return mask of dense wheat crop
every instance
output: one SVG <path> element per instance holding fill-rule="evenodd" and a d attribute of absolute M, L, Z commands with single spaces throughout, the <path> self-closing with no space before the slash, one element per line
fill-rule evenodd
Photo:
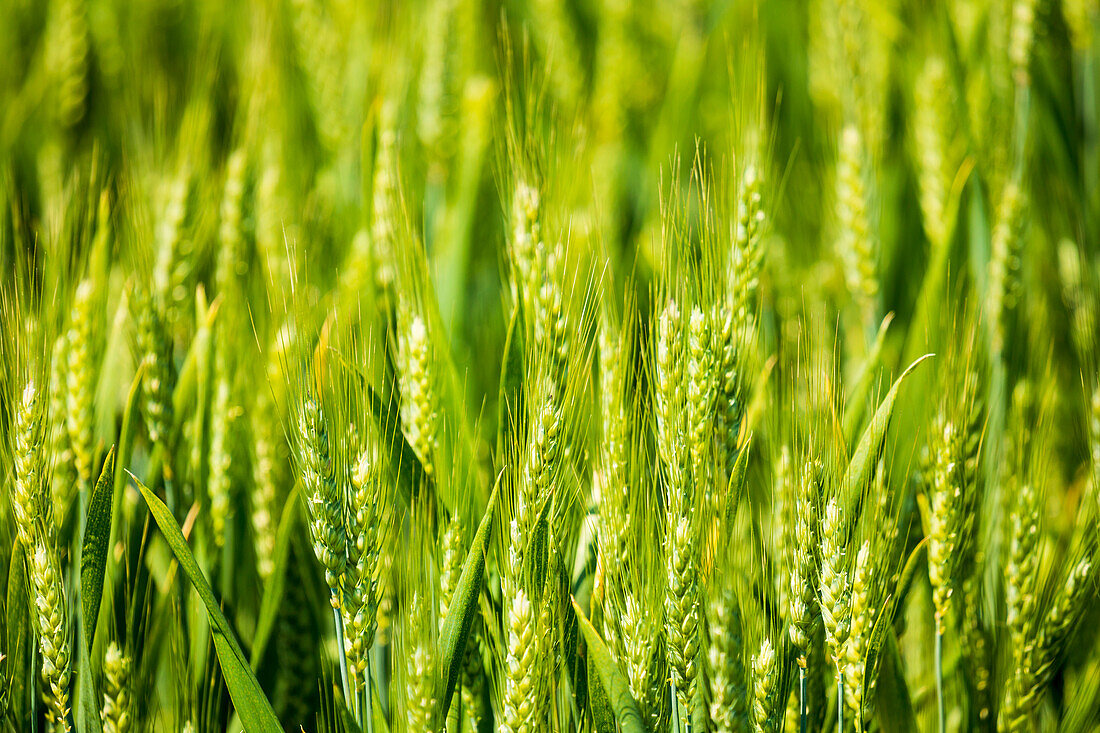
<path fill-rule="evenodd" d="M 1097 0 L 240 0 L 0 0 L 0 728 L 5 731 L 270 731 L 576 733 L 1100 731 L 1100 56 Z"/>

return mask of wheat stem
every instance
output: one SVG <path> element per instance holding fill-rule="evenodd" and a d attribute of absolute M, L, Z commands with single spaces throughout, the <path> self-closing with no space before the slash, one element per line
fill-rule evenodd
<path fill-rule="evenodd" d="M 938 723 L 938 729 L 940 733 L 944 733 L 946 720 L 944 696 L 942 659 L 943 637 L 943 629 L 938 627 L 936 631 L 935 642 L 935 652 L 934 657 L 937 701 Z"/>
<path fill-rule="evenodd" d="M 844 676 L 843 672 L 838 670 L 837 681 L 837 729 L 838 733 L 843 733 L 844 729 L 844 709 L 845 705 L 844 684 Z"/>
<path fill-rule="evenodd" d="M 352 704 L 348 675 L 348 670 L 344 639 L 343 621 L 339 606 L 339 602 L 336 598 L 334 592 L 331 606 L 334 619 L 337 641 L 337 651 L 340 667 L 342 690 L 344 699 L 348 705 Z"/>

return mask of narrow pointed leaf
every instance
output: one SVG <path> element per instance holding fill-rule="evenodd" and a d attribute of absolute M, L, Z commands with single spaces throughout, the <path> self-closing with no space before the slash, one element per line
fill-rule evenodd
<path fill-rule="evenodd" d="M 179 526 L 165 504 L 131 472 L 130 477 L 144 497 L 152 515 L 182 569 L 191 582 L 207 610 L 213 640 L 224 678 L 234 706 L 247 732 L 275 733 L 283 729 L 263 692 L 235 635 L 221 609 L 208 582 L 198 565 Z"/>
<path fill-rule="evenodd" d="M 440 634 L 439 645 L 439 666 L 437 670 L 435 698 L 437 706 L 433 712 L 433 730 L 439 730 L 441 722 L 445 720 L 464 660 L 465 649 L 475 615 L 478 611 L 478 600 L 481 593 L 485 564 L 485 559 L 491 532 L 493 516 L 501 479 L 499 475 L 487 503 L 487 507 L 465 561 Z"/>
<path fill-rule="evenodd" d="M 589 654 L 586 659 L 587 665 L 588 702 L 592 717 L 593 729 L 598 733 L 615 733 L 616 729 L 614 715 L 608 696 L 601 682 L 597 671 L 594 666 L 593 655 Z"/>
<path fill-rule="evenodd" d="M 131 384 L 125 405 L 115 457 L 114 485 L 122 485 L 124 478 L 123 471 L 128 467 L 131 455 L 136 428 L 134 418 L 137 412 L 141 389 L 141 385 L 144 378 L 145 364 L 143 363 L 138 369 Z M 114 526 L 114 520 L 121 506 L 121 500 L 122 492 L 113 493 L 112 512 L 112 529 Z M 114 540 L 114 530 L 110 539 Z"/>
<path fill-rule="evenodd" d="M 81 580 L 81 610 L 85 641 L 91 640 L 94 636 L 102 595 L 109 542 L 111 534 L 115 455 L 115 449 L 113 445 L 106 456 L 100 476 L 93 489 L 88 505 L 81 556 L 80 572 Z"/>
<path fill-rule="evenodd" d="M 345 703 L 341 696 L 335 696 L 334 699 L 339 712 L 345 733 L 362 733 L 362 730 L 357 721 L 354 715 Z"/>
<path fill-rule="evenodd" d="M 535 603 L 541 603 L 548 573 L 549 551 L 549 515 L 551 507 L 551 503 L 548 496 L 543 503 L 530 534 L 527 545 L 524 549 L 524 555 L 523 582 L 530 598 Z"/>
<path fill-rule="evenodd" d="M 727 528 L 732 525 L 745 485 L 749 455 L 749 448 L 753 442 L 751 433 L 739 451 L 733 467 L 731 471 L 726 493 L 725 519 Z"/>
<path fill-rule="evenodd" d="M 77 641 L 75 688 L 75 704 L 72 709 L 76 730 L 82 733 L 100 733 L 102 729 L 99 711 L 99 698 L 96 692 L 92 672 L 88 647 L 88 638 L 85 634 L 83 628 L 78 628 L 76 637 Z"/>
<path fill-rule="evenodd" d="M 622 733 L 645 733 L 645 727 L 636 702 L 630 692 L 627 680 L 612 658 L 607 647 L 574 599 L 570 598 L 572 603 L 580 629 L 585 639 L 591 662 L 607 695 L 617 723 Z"/>
<path fill-rule="evenodd" d="M 876 383 L 875 376 L 882 361 L 882 354 L 886 334 L 894 316 L 892 312 L 887 314 L 881 323 L 874 342 L 855 379 L 848 400 L 848 405 L 844 415 L 844 434 L 849 448 L 853 443 L 866 412 L 868 399 L 872 385 Z"/>
<path fill-rule="evenodd" d="M 846 509 L 844 515 L 850 529 L 858 515 L 863 489 L 870 480 L 882 449 L 899 389 L 904 380 L 923 362 L 930 358 L 933 354 L 926 354 L 915 361 L 897 378 L 884 398 L 863 433 L 850 461 L 842 482 L 840 495 Z"/>

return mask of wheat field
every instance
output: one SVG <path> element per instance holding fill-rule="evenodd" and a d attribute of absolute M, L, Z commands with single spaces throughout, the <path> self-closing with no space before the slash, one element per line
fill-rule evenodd
<path fill-rule="evenodd" d="M 0 728 L 4 731 L 339 731 L 347 733 L 768 733 L 966 731 L 1100 732 L 1100 54 L 1100 3 L 1081 0 L 0 0 Z"/>

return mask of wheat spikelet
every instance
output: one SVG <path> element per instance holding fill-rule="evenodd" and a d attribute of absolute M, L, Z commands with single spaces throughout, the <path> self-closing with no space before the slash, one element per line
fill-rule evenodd
<path fill-rule="evenodd" d="M 56 0 L 50 4 L 50 31 L 47 35 L 47 62 L 56 94 L 56 113 L 58 122 L 65 127 L 73 127 L 83 118 L 88 87 L 88 65 L 89 43 L 88 22 L 85 4 L 79 0 Z"/>
<path fill-rule="evenodd" d="M 824 626 L 829 656 L 838 670 L 842 670 L 844 648 L 847 642 L 851 620 L 850 591 L 850 581 L 846 566 L 846 551 L 842 514 L 836 499 L 832 498 L 828 503 L 822 518 L 821 533 L 821 564 L 819 594 L 819 604 Z"/>
<path fill-rule="evenodd" d="M 863 139 L 857 127 L 849 125 L 842 131 L 839 149 L 837 171 L 837 201 L 839 225 L 839 236 L 837 247 L 845 266 L 845 275 L 850 290 L 859 305 L 865 321 L 871 323 L 875 318 L 875 301 L 878 295 L 877 255 L 869 218 L 869 205 L 865 182 L 865 154 Z"/>
<path fill-rule="evenodd" d="M 395 131 L 396 108 L 392 102 L 386 102 L 382 109 L 377 153 L 373 174 L 371 210 L 371 242 L 373 250 L 375 270 L 374 287 L 379 298 L 391 288 L 395 276 L 394 259 L 399 211 L 397 171 L 397 135 Z"/>
<path fill-rule="evenodd" d="M 1071 334 L 1078 358 L 1082 364 L 1093 363 L 1095 356 L 1096 300 L 1084 280 L 1080 253 L 1076 244 L 1067 239 L 1060 242 L 1058 248 L 1058 266 L 1063 300 L 1071 316 Z"/>
<path fill-rule="evenodd" d="M 570 326 L 562 284 L 565 250 L 561 243 L 536 250 L 536 284 L 532 311 L 534 347 L 534 353 L 538 355 L 538 366 L 543 372 L 542 376 L 552 384 L 558 400 L 564 400 L 568 392 L 569 384 Z"/>
<path fill-rule="evenodd" d="M 287 206 L 282 195 L 282 177 L 281 172 L 270 151 L 271 144 L 265 146 L 262 162 L 256 183 L 254 212 L 256 245 L 269 284 L 283 283 L 291 281 L 289 254 L 284 245 L 284 233 L 293 226 L 286 219 Z"/>
<path fill-rule="evenodd" d="M 230 156 L 226 165 L 226 177 L 221 204 L 219 230 L 219 240 L 221 245 L 219 249 L 215 276 L 218 293 L 228 297 L 236 294 L 239 285 L 238 276 L 244 274 L 247 261 L 243 253 L 242 218 L 242 202 L 244 189 L 247 159 L 243 150 L 236 150 Z"/>
<path fill-rule="evenodd" d="M 708 655 L 710 687 L 710 716 L 718 733 L 732 733 L 746 730 L 748 717 L 747 694 L 743 656 L 742 622 L 739 604 L 734 593 L 727 591 L 710 602 L 710 632 Z"/>
<path fill-rule="evenodd" d="M 931 475 L 932 482 L 930 508 L 928 520 L 928 553 L 929 577 L 933 587 L 933 598 L 936 609 L 936 623 L 938 632 L 942 634 L 946 626 L 946 615 L 956 579 L 955 577 L 961 543 L 965 508 L 963 494 L 966 479 L 963 468 L 963 435 L 954 424 L 941 416 L 933 430 L 937 439 Z"/>
<path fill-rule="evenodd" d="M 688 427 L 688 447 L 692 465 L 692 473 L 697 491 L 701 491 L 708 495 L 710 444 L 713 432 L 712 418 L 714 401 L 713 380 L 713 365 L 709 322 L 703 311 L 696 307 L 691 312 L 688 325 L 686 382 L 687 386 L 686 400 Z"/>
<path fill-rule="evenodd" d="M 67 381 L 66 374 L 67 363 L 65 334 L 61 332 L 55 340 L 51 351 L 50 370 L 50 379 L 47 393 L 48 413 L 47 438 L 46 444 L 54 465 L 51 478 L 51 497 L 53 506 L 65 506 L 70 499 L 70 492 L 75 483 L 75 467 L 68 434 L 66 414 Z"/>
<path fill-rule="evenodd" d="M 1002 729 L 1015 732 L 1029 729 L 1035 708 L 1055 671 L 1054 664 L 1063 650 L 1071 632 L 1086 610 L 1088 597 L 1093 591 L 1091 584 L 1092 558 L 1087 556 L 1080 559 L 1072 568 L 1063 587 L 1042 620 L 1035 624 L 1034 634 L 1013 650 L 1014 667 L 1000 712 L 1000 724 Z"/>
<path fill-rule="evenodd" d="M 852 576 L 851 612 L 852 616 L 849 637 L 846 645 L 844 681 L 848 704 L 856 716 L 862 715 L 865 698 L 869 696 L 870 681 L 866 673 L 867 658 L 870 650 L 871 636 L 877 618 L 873 588 L 875 581 L 870 542 L 865 541 L 857 554 Z"/>
<path fill-rule="evenodd" d="M 218 361 L 214 400 L 211 408 L 208 489 L 210 501 L 211 526 L 216 546 L 220 548 L 225 546 L 226 520 L 230 510 L 230 497 L 232 482 L 231 473 L 232 463 L 229 431 L 232 425 L 230 385 L 224 364 L 225 356 L 218 356 Z"/>
<path fill-rule="evenodd" d="M 520 488 L 519 502 L 513 527 L 513 540 L 512 547 L 517 553 L 517 562 L 522 563 L 523 551 L 533 533 L 540 509 L 549 498 L 562 456 L 563 446 L 561 436 L 562 425 L 560 401 L 555 386 L 551 381 L 530 425 L 530 433 Z M 518 564 L 513 564 L 512 568 L 520 568 Z"/>
<path fill-rule="evenodd" d="M 776 654 L 769 638 L 765 637 L 757 654 L 752 660 L 753 682 L 752 716 L 753 730 L 757 733 L 776 733 L 779 725 L 775 710 L 775 704 L 778 693 L 778 674 Z"/>
<path fill-rule="evenodd" d="M 156 237 L 157 254 L 154 271 L 154 296 L 164 302 L 164 322 L 171 333 L 178 328 L 186 300 L 192 293 L 188 293 L 187 282 L 190 275 L 189 246 L 185 239 L 184 224 L 189 211 L 191 188 L 190 170 L 184 167 L 166 184 L 166 200 L 161 208 L 161 215 L 157 222 Z"/>
<path fill-rule="evenodd" d="M 420 315 L 413 315 L 405 308 L 405 326 L 399 339 L 399 354 L 402 367 L 400 375 L 402 424 L 405 434 L 416 453 L 429 477 L 435 474 L 435 455 L 437 451 L 439 435 L 438 390 L 436 386 L 434 359 L 430 338 L 425 321 Z"/>
<path fill-rule="evenodd" d="M 535 618 L 531 604 L 523 589 L 518 589 L 508 607 L 507 626 L 507 653 L 505 661 L 504 709 L 500 729 L 504 733 L 533 733 L 541 728 L 536 704 L 538 683 L 537 666 L 538 643 L 536 639 Z"/>
<path fill-rule="evenodd" d="M 743 412 L 738 354 L 740 334 L 734 332 L 734 308 L 723 308 L 717 303 L 711 315 L 711 322 L 716 325 L 714 335 L 716 359 L 715 412 L 715 426 L 721 470 L 720 477 L 727 480 L 738 455 L 738 438 Z"/>
<path fill-rule="evenodd" d="M 698 594 L 693 544 L 694 534 L 689 519 L 685 516 L 675 516 L 670 509 L 666 551 L 667 555 L 666 566 L 668 586 L 665 598 L 665 628 L 669 662 L 673 675 L 673 683 L 681 712 L 681 723 L 685 725 L 691 718 L 697 683 L 697 656 L 699 648 L 698 607 Z"/>
<path fill-rule="evenodd" d="M 444 621 L 461 574 L 465 557 L 464 530 L 461 522 L 456 516 L 447 525 L 440 541 L 442 553 L 440 576 L 439 621 L 441 628 Z"/>
<path fill-rule="evenodd" d="M 1030 636 L 1029 626 L 1036 601 L 1034 590 L 1036 567 L 1035 552 L 1038 544 L 1039 532 L 1037 517 L 1039 510 L 1039 495 L 1032 481 L 1025 481 L 1018 496 L 1016 508 L 1011 517 L 1011 528 L 1008 551 L 1008 558 L 1005 568 L 1005 590 L 1006 622 L 1014 649 L 1022 649 Z"/>
<path fill-rule="evenodd" d="M 1034 29 L 1037 0 L 1014 0 L 1011 7 L 1011 24 L 1008 54 L 1012 67 L 1013 79 L 1018 86 L 1025 87 L 1030 84 L 1030 64 L 1032 47 L 1034 40 Z"/>
<path fill-rule="evenodd" d="M 67 425 L 77 474 L 82 488 L 87 491 L 93 478 L 95 397 L 96 381 L 96 371 L 94 366 L 97 362 L 98 350 L 96 341 L 98 317 L 94 286 L 90 279 L 85 279 L 79 285 L 74 296 L 69 328 L 66 339 L 68 352 L 66 405 Z"/>
<path fill-rule="evenodd" d="M 799 489 L 796 502 L 792 547 L 793 551 L 793 560 L 790 566 L 790 588 L 788 596 L 790 625 L 789 632 L 791 641 L 799 652 L 798 663 L 801 668 L 806 668 L 815 619 L 814 612 L 818 573 L 818 561 L 815 551 L 819 544 L 818 533 L 820 525 L 820 496 L 819 479 L 821 466 L 819 462 L 807 461 L 799 478 Z"/>
<path fill-rule="evenodd" d="M 377 575 L 382 536 L 382 518 L 379 509 L 388 498 L 373 447 L 368 445 L 362 452 L 352 472 L 352 490 L 348 506 L 347 533 L 348 562 L 344 584 L 344 595 L 341 611 L 344 623 L 345 653 L 356 685 L 361 688 L 366 682 L 366 673 L 370 650 L 375 640 L 378 602 L 377 593 Z"/>
<path fill-rule="evenodd" d="M 614 578 L 626 563 L 630 527 L 628 459 L 627 443 L 630 431 L 630 424 L 625 405 L 626 392 L 623 358 L 629 356 L 629 343 L 622 334 L 616 333 L 606 317 L 599 331 L 600 383 L 601 411 L 603 415 L 603 435 L 601 467 L 596 483 L 599 489 L 600 525 L 600 550 L 609 574 Z"/>
<path fill-rule="evenodd" d="M 486 678 L 485 670 L 481 647 L 482 623 L 481 616 L 477 615 L 474 619 L 466 645 L 462 668 L 461 687 L 462 706 L 475 729 L 483 722 L 483 700 Z"/>
<path fill-rule="evenodd" d="M 657 436 L 657 449 L 668 471 L 674 475 L 678 474 L 682 465 L 683 441 L 681 423 L 681 407 L 683 403 L 682 366 L 683 341 L 680 312 L 675 300 L 670 299 L 661 313 L 657 326 L 656 375 L 655 405 Z"/>
<path fill-rule="evenodd" d="M 271 410 L 270 399 L 264 396 L 262 389 L 257 404 L 252 410 L 251 443 L 253 451 L 252 464 L 253 491 L 251 497 L 251 522 L 258 569 L 261 580 L 267 581 L 274 567 L 274 560 L 276 529 L 275 523 L 276 495 L 276 449 L 274 436 L 270 430 Z"/>
<path fill-rule="evenodd" d="M 57 558 L 40 537 L 34 547 L 29 569 L 34 591 L 34 602 L 42 661 L 42 678 L 46 684 L 47 718 L 56 730 L 69 731 L 66 720 L 69 710 L 68 690 L 71 673 L 70 634 L 67 603 Z"/>
<path fill-rule="evenodd" d="M 15 475 L 10 494 L 12 511 L 19 540 L 25 548 L 32 548 L 37 523 L 49 524 L 45 492 L 45 468 L 43 440 L 45 406 L 33 381 L 28 381 L 23 390 L 19 407 L 15 417 L 13 455 L 14 471 Z"/>
<path fill-rule="evenodd" d="M 519 299 L 529 311 L 534 308 L 534 294 L 537 283 L 535 277 L 536 253 L 542 244 L 539 216 L 540 199 L 537 189 L 520 180 L 513 189 L 511 212 L 512 218 L 512 228 L 509 243 L 509 254 L 511 262 L 513 295 Z"/>
<path fill-rule="evenodd" d="M 1095 5 L 1087 0 L 1061 0 L 1062 15 L 1065 20 L 1071 42 L 1075 49 L 1082 51 L 1090 51 L 1093 46 L 1095 32 L 1093 23 L 1096 13 Z"/>
<path fill-rule="evenodd" d="M 565 104 L 573 104 L 581 92 L 581 83 L 586 75 L 577 64 L 582 55 L 565 0 L 534 0 L 532 9 L 536 19 L 537 37 L 543 46 L 543 52 L 549 58 L 548 71 L 549 79 L 553 86 L 556 97 Z"/>
<path fill-rule="evenodd" d="M 756 304 L 760 287 L 760 280 L 763 267 L 763 254 L 762 242 L 766 221 L 762 195 L 763 183 L 758 166 L 749 164 L 742 173 L 737 204 L 730 278 L 730 291 L 733 297 L 730 331 L 734 339 L 748 333 L 752 316 L 750 311 Z M 732 365 L 727 362 L 726 369 L 730 369 Z"/>
<path fill-rule="evenodd" d="M 130 675 L 131 659 L 123 653 L 116 642 L 112 642 L 107 649 L 104 660 L 105 691 L 101 717 L 104 733 L 125 733 L 131 729 L 130 706 Z"/>
<path fill-rule="evenodd" d="M 952 91 L 943 59 L 936 55 L 927 59 L 915 85 L 914 134 L 919 176 L 920 202 L 923 226 L 928 239 L 933 246 L 938 248 L 946 245 L 950 226 L 947 211 L 947 202 L 956 163 L 951 149 Z"/>
<path fill-rule="evenodd" d="M 145 371 L 142 381 L 142 408 L 146 427 L 150 440 L 161 447 L 166 454 L 171 453 L 168 443 L 171 434 L 172 414 L 172 392 L 174 388 L 174 378 L 172 358 L 172 346 L 167 329 L 161 298 L 148 294 L 140 293 L 135 299 L 138 306 L 137 348 Z"/>
<path fill-rule="evenodd" d="M 663 631 L 660 617 L 654 619 L 650 609 L 645 608 L 633 592 L 628 592 L 624 604 L 622 622 L 623 647 L 629 687 L 650 730 L 663 730 L 667 728 L 669 713 L 668 707 L 667 658 L 663 644 Z"/>
<path fill-rule="evenodd" d="M 433 674 L 432 663 L 432 654 L 429 646 L 423 643 L 416 643 L 407 662 L 407 676 L 405 694 L 406 715 L 409 731 L 429 731 L 434 702 L 432 696 Z"/>
<path fill-rule="evenodd" d="M 972 561 L 974 568 L 963 578 L 961 590 L 963 612 L 961 622 L 965 641 L 970 679 L 969 683 L 973 690 L 978 720 L 985 724 L 992 716 L 993 704 L 991 697 L 993 672 L 992 667 L 990 633 L 983 621 L 981 610 L 982 575 L 980 569 L 984 564 L 984 552 L 977 552 Z"/>
<path fill-rule="evenodd" d="M 453 132 L 449 129 L 449 118 L 445 108 L 448 102 L 448 50 L 452 43 L 452 17 L 454 13 L 455 0 L 437 0 L 428 13 L 426 33 L 418 87 L 419 95 L 417 110 L 417 133 L 422 143 L 432 156 L 437 158 L 445 152 L 440 149 L 441 143 L 453 139 Z"/>
<path fill-rule="evenodd" d="M 1093 589 L 1090 585 L 1092 578 L 1092 558 L 1087 556 L 1082 558 L 1073 566 L 1063 587 L 1048 611 L 1041 627 L 1037 647 L 1038 653 L 1035 665 L 1035 673 L 1039 687 L 1045 686 L 1048 677 L 1053 673 L 1052 666 L 1057 655 L 1064 646 L 1070 634 L 1086 610 L 1088 601 Z"/>
<path fill-rule="evenodd" d="M 1015 310 L 1022 294 L 1021 272 L 1027 209 L 1023 193 L 1015 182 L 1010 182 L 1004 188 L 998 208 L 996 221 L 992 235 L 989 280 L 989 309 L 993 330 L 993 344 L 995 353 L 1002 353 L 1008 337 L 1008 317 Z"/>
<path fill-rule="evenodd" d="M 321 406 L 312 398 L 308 398 L 302 406 L 298 422 L 298 434 L 300 471 L 309 507 L 315 555 L 324 568 L 326 581 L 332 593 L 331 604 L 336 608 L 340 603 L 338 590 L 346 568 L 346 534 L 344 522 L 344 498 L 335 478 L 329 444 L 328 432 Z"/>
<path fill-rule="evenodd" d="M 331 20 L 325 12 L 326 6 L 313 0 L 294 0 L 290 3 L 293 37 L 298 62 L 305 77 L 309 100 L 324 145 L 329 149 L 334 149 L 345 137 L 344 122 L 341 117 L 339 102 L 342 96 L 341 79 L 342 72 L 339 51 L 339 35 L 334 32 Z"/>

